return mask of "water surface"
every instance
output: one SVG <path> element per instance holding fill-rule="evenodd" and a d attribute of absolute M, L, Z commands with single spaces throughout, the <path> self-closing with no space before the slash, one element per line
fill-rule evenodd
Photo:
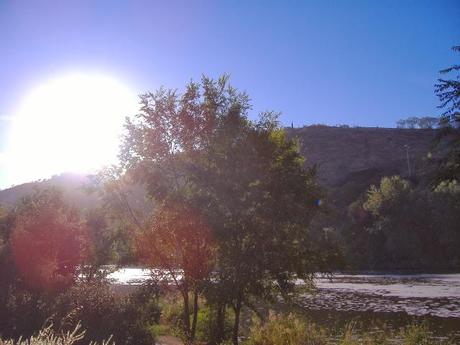
<path fill-rule="evenodd" d="M 427 319 L 438 329 L 445 329 L 450 332 L 460 332 L 460 274 L 415 274 L 411 275 L 397 274 L 374 274 L 362 275 L 336 274 L 330 278 L 318 276 L 315 280 L 317 289 L 312 293 L 304 294 L 301 299 L 301 307 L 315 319 L 322 319 L 330 323 L 342 319 L 346 322 L 357 319 L 365 321 L 374 320 L 381 320 L 398 327 L 414 320 Z M 138 285 L 150 277 L 150 270 L 139 268 L 122 268 L 110 275 L 116 284 L 129 285 Z"/>

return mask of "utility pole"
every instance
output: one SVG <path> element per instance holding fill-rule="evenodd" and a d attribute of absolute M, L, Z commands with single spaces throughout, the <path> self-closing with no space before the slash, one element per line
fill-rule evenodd
<path fill-rule="evenodd" d="M 410 149 L 409 145 L 408 146 L 407 144 L 403 146 L 406 148 L 406 154 L 407 164 L 408 172 L 408 176 L 411 177 L 411 171 L 409 155 L 409 147 Z"/>

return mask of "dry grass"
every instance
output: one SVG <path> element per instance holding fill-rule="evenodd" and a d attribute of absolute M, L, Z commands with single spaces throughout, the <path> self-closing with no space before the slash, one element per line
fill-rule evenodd
<path fill-rule="evenodd" d="M 83 339 L 85 335 L 85 331 L 81 329 L 80 323 L 71 331 L 65 333 L 57 334 L 52 330 L 52 324 L 49 325 L 40 330 L 38 334 L 27 339 L 20 339 L 16 341 L 12 340 L 0 340 L 0 345 L 72 345 Z M 101 343 L 91 342 L 90 345 L 114 345 L 113 341 L 109 338 Z"/>

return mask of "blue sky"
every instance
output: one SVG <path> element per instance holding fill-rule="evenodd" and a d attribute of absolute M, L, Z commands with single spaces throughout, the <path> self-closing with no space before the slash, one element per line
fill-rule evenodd
<path fill-rule="evenodd" d="M 248 92 L 253 102 L 254 113 L 265 110 L 281 111 L 283 124 L 297 126 L 316 123 L 390 127 L 400 118 L 439 114 L 433 88 L 439 70 L 459 60 L 450 47 L 460 44 L 460 1 L 434 1 L 222 1 L 45 1 L 0 0 L 0 157 L 3 150 L 11 116 L 31 87 L 53 76 L 72 70 L 105 73 L 123 81 L 138 93 L 155 89 L 161 85 L 178 89 L 192 78 L 197 80 L 202 73 L 216 77 L 223 73 L 230 73 L 233 85 Z"/>

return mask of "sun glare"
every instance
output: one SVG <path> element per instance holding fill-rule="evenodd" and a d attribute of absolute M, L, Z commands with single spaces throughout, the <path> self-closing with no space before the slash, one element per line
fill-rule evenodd
<path fill-rule="evenodd" d="M 137 96 L 125 86 L 116 80 L 106 76 L 79 74 L 70 74 L 44 83 L 27 95 L 14 117 L 8 142 L 7 157 L 7 181 L 15 184 L 48 177 L 64 172 L 91 173 L 104 166 L 115 162 L 118 150 L 119 140 L 125 116 L 131 115 L 137 111 Z"/>

